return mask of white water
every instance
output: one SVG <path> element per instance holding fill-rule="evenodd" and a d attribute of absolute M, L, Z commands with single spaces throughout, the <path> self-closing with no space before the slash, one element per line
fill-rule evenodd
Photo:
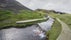
<path fill-rule="evenodd" d="M 40 23 L 37 24 L 41 27 L 42 31 L 43 30 L 47 31 L 51 29 L 53 22 L 54 24 L 54 19 L 50 17 L 49 18 L 47 21 Z"/>

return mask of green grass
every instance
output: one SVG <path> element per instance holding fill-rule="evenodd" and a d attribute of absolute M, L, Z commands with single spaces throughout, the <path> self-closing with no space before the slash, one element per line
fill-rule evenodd
<path fill-rule="evenodd" d="M 48 32 L 46 33 L 49 34 L 49 38 L 47 39 L 52 40 L 56 40 L 61 31 L 61 25 L 56 19 L 55 22 L 52 27 L 52 29 Z M 58 18 L 67 24 L 71 30 L 71 14 L 61 14 L 49 13 L 48 15 L 54 18 L 54 19 Z"/>
<path fill-rule="evenodd" d="M 53 13 L 49 15 L 52 16 L 55 18 L 57 17 L 58 18 L 67 24 L 71 30 L 71 14 L 56 14 Z"/>
<path fill-rule="evenodd" d="M 59 17 L 57 18 L 59 18 L 68 25 L 71 30 L 71 14 L 65 14 L 63 15 L 59 15 Z"/>
<path fill-rule="evenodd" d="M 56 19 L 54 23 L 52 26 L 51 30 L 50 30 L 47 32 L 48 40 L 56 40 L 57 38 L 61 32 L 61 28 L 62 30 L 61 25 Z"/>
<path fill-rule="evenodd" d="M 0 10 L 0 28 L 9 27 L 13 26 L 14 27 L 26 27 L 24 26 L 34 24 L 41 21 L 32 22 L 23 24 L 16 24 L 16 21 L 20 21 L 22 20 L 25 21 L 23 20 L 36 19 L 43 18 L 45 15 L 45 13 L 40 13 L 36 11 L 32 11 L 26 10 L 19 11 L 21 12 L 16 14 L 9 11 L 4 10 Z M 42 19 L 42 21 L 43 21 L 43 20 Z"/>
<path fill-rule="evenodd" d="M 51 29 L 51 31 L 50 29 L 47 33 L 48 40 L 56 40 L 60 33 L 61 33 L 61 29 L 62 29 L 61 25 L 56 19 L 55 21 Z M 55 19 L 58 18 L 67 24 L 71 30 L 71 14 L 57 14 L 53 12 L 48 12 L 48 15 Z"/>
<path fill-rule="evenodd" d="M 21 11 L 20 15 L 19 13 L 17 17 L 19 18 L 17 19 L 24 20 L 33 19 L 37 19 L 42 18 L 46 15 L 45 14 L 44 12 L 42 16 L 42 13 L 37 12 L 35 11 L 24 10 L 22 11 Z"/>

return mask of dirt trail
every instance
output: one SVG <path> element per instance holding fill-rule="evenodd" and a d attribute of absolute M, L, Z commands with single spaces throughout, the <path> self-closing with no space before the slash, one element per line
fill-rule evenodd
<path fill-rule="evenodd" d="M 71 40 L 71 31 L 68 26 L 67 24 L 60 20 L 61 19 L 56 18 L 62 25 L 62 29 L 61 33 L 57 39 L 58 40 Z"/>

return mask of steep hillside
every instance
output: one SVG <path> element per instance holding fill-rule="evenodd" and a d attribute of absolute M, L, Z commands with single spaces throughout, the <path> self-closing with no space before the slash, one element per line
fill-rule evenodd
<path fill-rule="evenodd" d="M 0 0 L 0 10 L 9 10 L 14 12 L 18 12 L 20 10 L 30 10 L 30 9 L 24 6 L 15 0 Z"/>

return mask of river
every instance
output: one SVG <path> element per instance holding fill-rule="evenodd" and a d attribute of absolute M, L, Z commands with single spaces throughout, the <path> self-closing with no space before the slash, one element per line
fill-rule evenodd
<path fill-rule="evenodd" d="M 32 25 L 32 26 L 29 27 L 29 26 L 25 28 L 12 28 L 4 29 L 0 30 L 0 40 L 45 40 L 45 38 L 42 39 L 33 32 L 33 30 L 36 30 L 37 26 L 36 25 Z M 47 22 L 47 29 L 52 27 L 49 26 L 50 24 L 51 26 L 50 22 L 48 26 L 48 23 Z M 48 22 L 50 20 L 52 23 L 53 21 L 49 19 Z M 43 36 L 45 35 L 43 34 L 42 34 Z M 39 24 L 41 24 L 40 22 Z M 43 22 L 42 21 L 42 23 L 43 23 Z M 44 27 L 45 29 L 45 26 Z M 43 33 L 43 32 L 42 31 L 42 33 Z"/>

